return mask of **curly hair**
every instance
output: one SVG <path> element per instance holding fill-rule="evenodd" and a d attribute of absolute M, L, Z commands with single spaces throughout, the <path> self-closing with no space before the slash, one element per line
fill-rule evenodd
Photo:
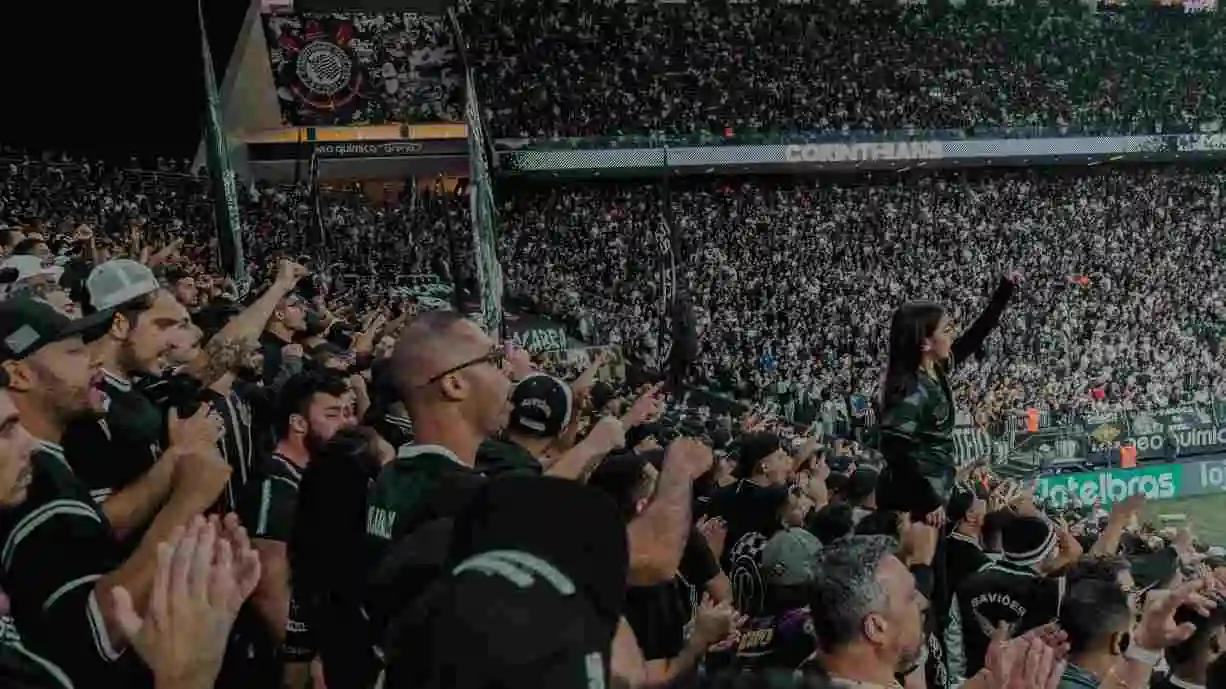
<path fill-rule="evenodd" d="M 243 338 L 224 336 L 215 336 L 205 344 L 204 350 L 208 357 L 208 364 L 204 373 L 204 380 L 210 383 L 216 381 L 226 374 L 234 371 L 249 361 L 258 350 L 258 342 L 253 338 Z"/>

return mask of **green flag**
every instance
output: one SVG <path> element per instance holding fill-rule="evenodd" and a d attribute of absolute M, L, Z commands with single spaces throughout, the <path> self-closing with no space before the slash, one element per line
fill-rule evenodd
<path fill-rule="evenodd" d="M 198 0 L 198 14 L 201 36 L 206 96 L 205 141 L 208 171 L 212 180 L 215 199 L 215 217 L 220 261 L 223 271 L 231 278 L 241 291 L 245 291 L 249 283 L 243 250 L 236 179 L 231 164 L 226 140 L 220 101 L 203 13 L 202 0 Z"/>

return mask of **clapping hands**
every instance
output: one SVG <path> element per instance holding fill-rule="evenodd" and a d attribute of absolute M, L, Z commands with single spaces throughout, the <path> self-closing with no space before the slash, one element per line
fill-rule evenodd
<path fill-rule="evenodd" d="M 241 606 L 253 591 L 260 578 L 260 562 L 237 518 L 231 515 L 224 521 L 196 517 L 185 529 L 180 527 L 168 541 L 159 545 L 157 569 L 151 595 L 144 616 L 138 613 L 131 593 L 120 585 L 113 590 L 115 620 L 136 651 L 151 669 L 159 686 L 190 687 L 211 687 L 220 668 L 230 630 Z"/>

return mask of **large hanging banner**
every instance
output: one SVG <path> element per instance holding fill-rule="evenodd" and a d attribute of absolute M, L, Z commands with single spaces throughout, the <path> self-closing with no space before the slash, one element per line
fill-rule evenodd
<path fill-rule="evenodd" d="M 265 15 L 264 23 L 278 98 L 285 123 L 298 126 L 379 124 L 390 122 L 418 122 L 459 121 L 462 116 L 463 70 L 458 61 L 448 27 L 440 18 L 412 13 L 332 14 Z"/>

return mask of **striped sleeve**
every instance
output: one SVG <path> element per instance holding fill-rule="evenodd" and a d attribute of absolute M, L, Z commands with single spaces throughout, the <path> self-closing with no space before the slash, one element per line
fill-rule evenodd
<path fill-rule="evenodd" d="M 122 655 L 116 643 L 110 638 L 94 588 L 97 581 L 119 564 L 109 526 L 95 508 L 75 499 L 65 498 L 47 501 L 26 511 L 6 534 L 0 554 L 5 590 L 9 597 L 13 618 L 24 647 L 36 655 L 69 672 L 76 685 L 91 685 L 118 672 L 114 662 Z"/>
<path fill-rule="evenodd" d="M 264 477 L 249 484 L 241 499 L 238 513 L 241 521 L 248 531 L 249 537 L 288 543 L 291 539 L 297 495 L 297 488 L 289 479 L 279 476 L 273 475 Z"/>

